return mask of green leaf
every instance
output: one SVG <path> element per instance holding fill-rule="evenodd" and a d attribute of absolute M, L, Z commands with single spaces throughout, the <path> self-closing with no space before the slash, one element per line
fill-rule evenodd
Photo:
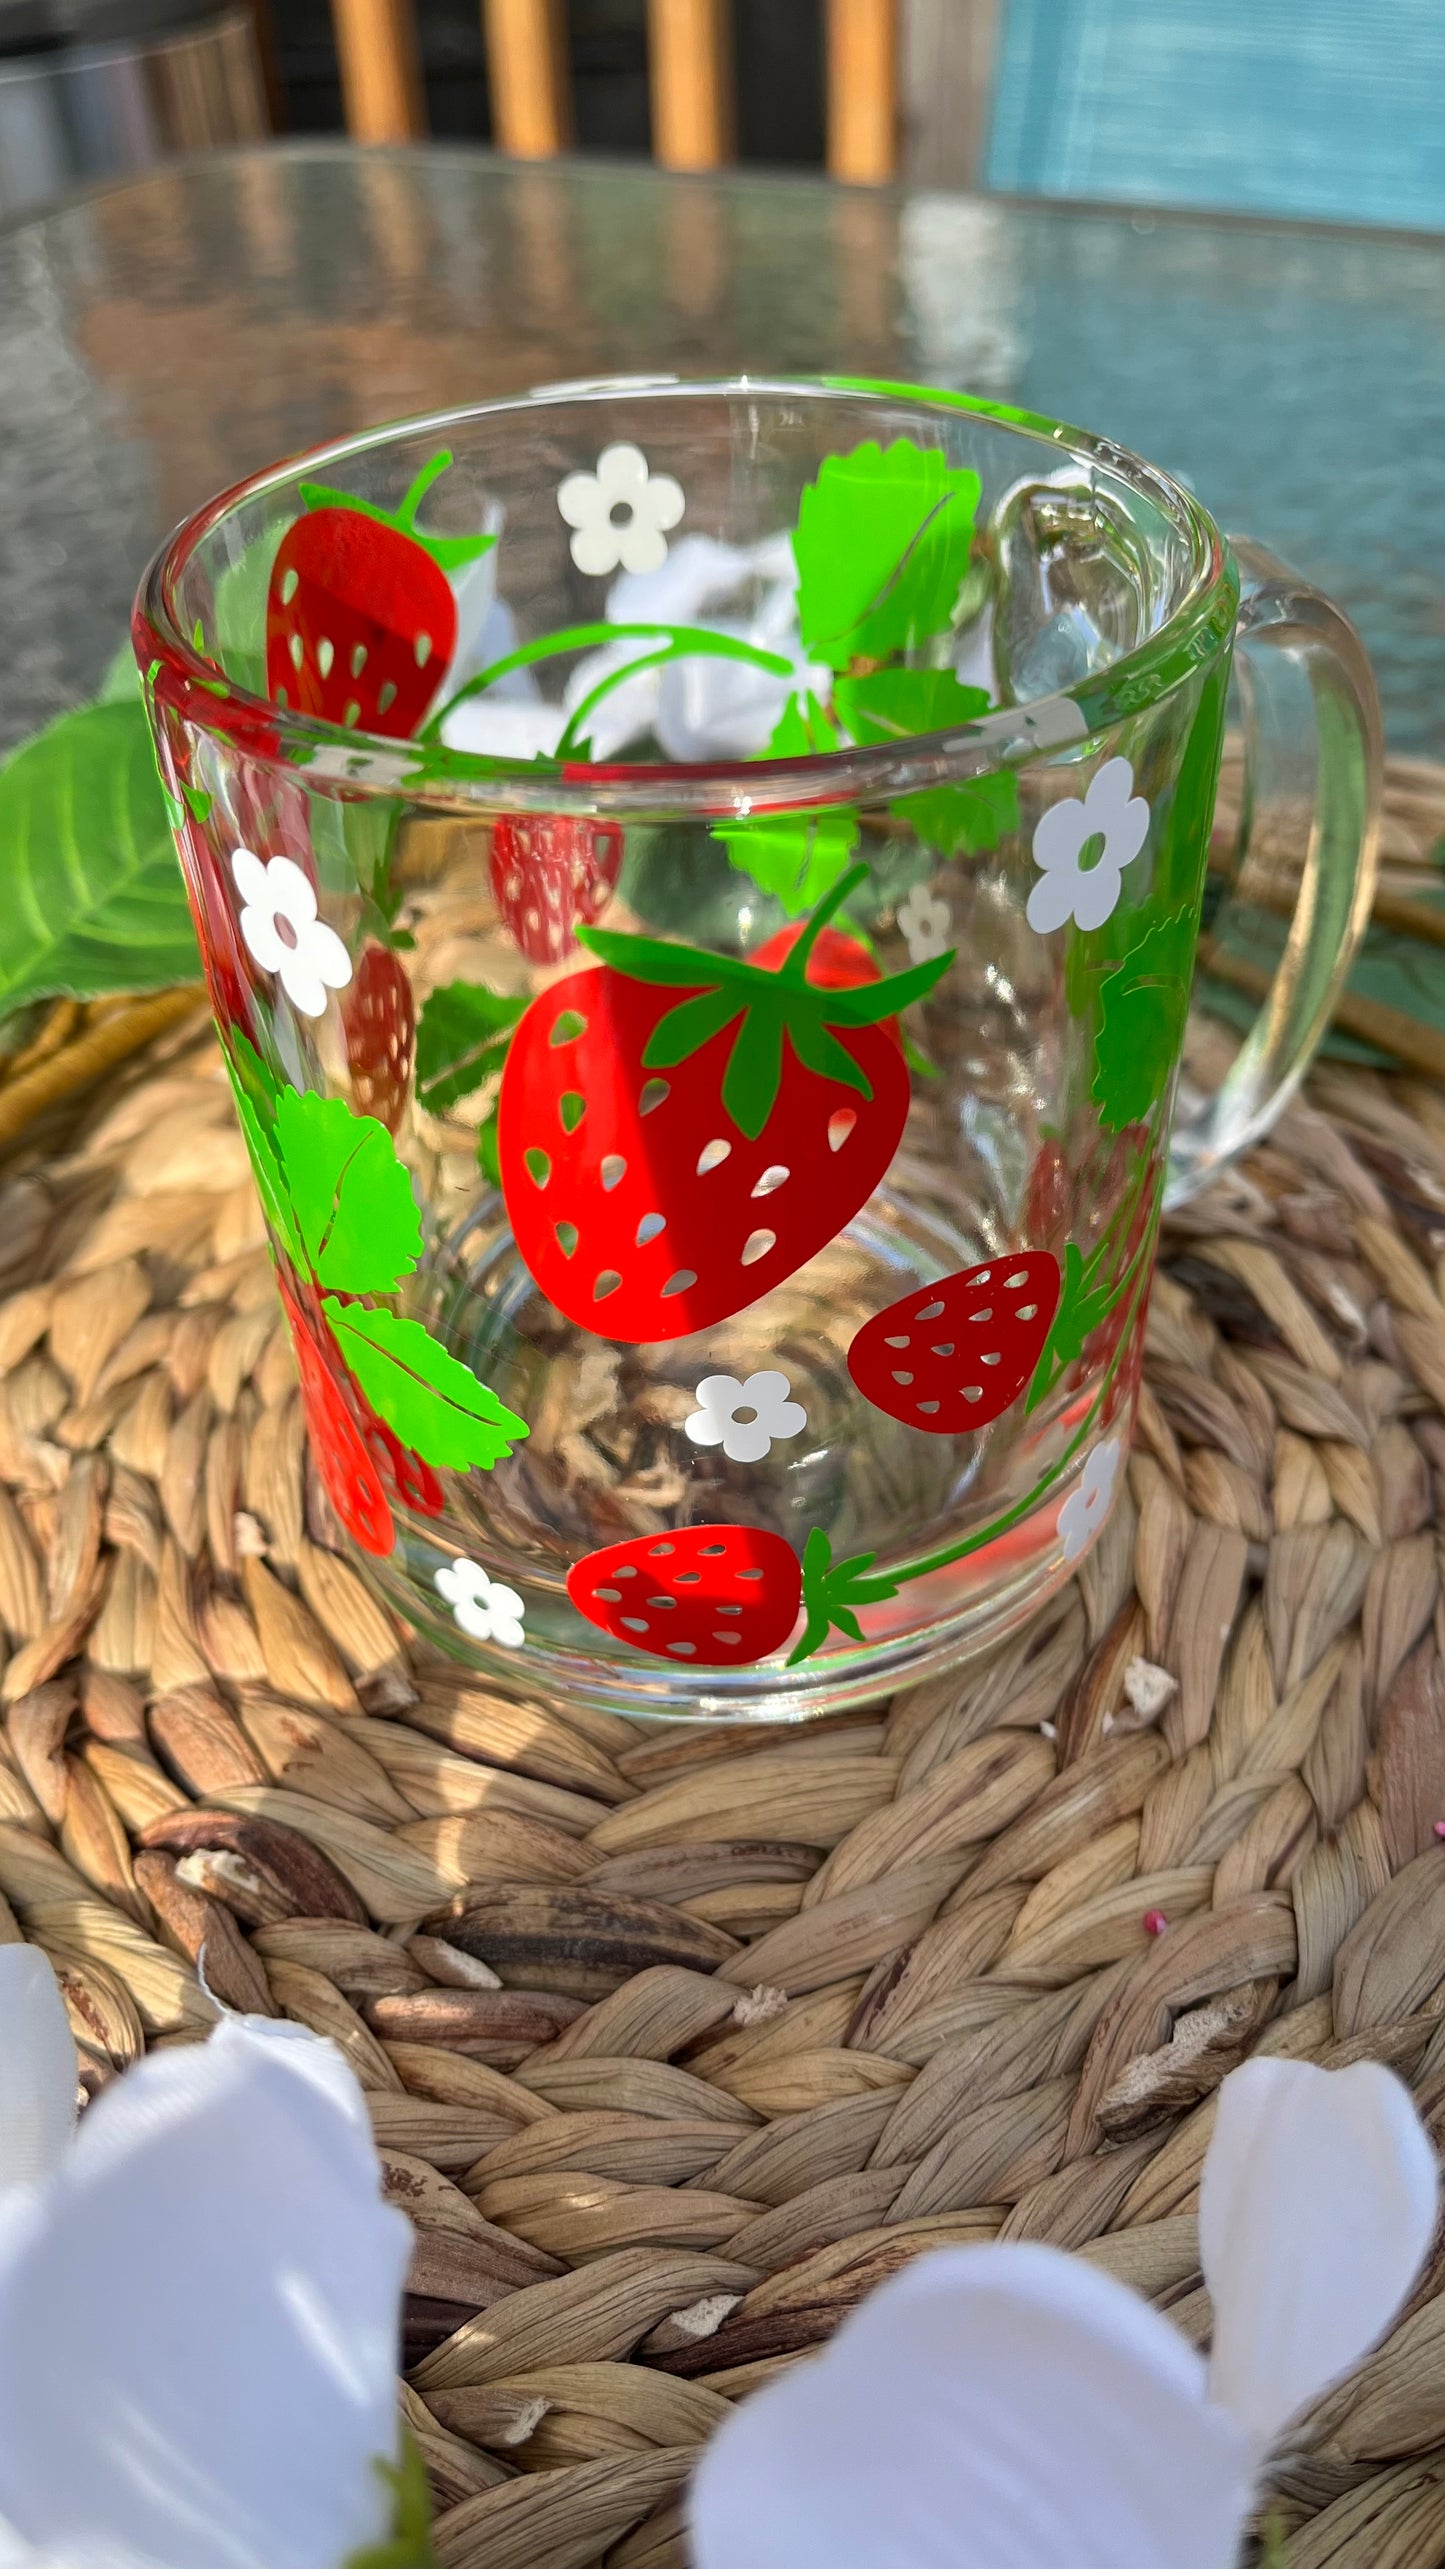
<path fill-rule="evenodd" d="M 347 2556 L 341 2569 L 439 2569 L 432 2533 L 432 2508 L 425 2464 L 411 2427 L 402 2425 L 400 2462 L 394 2465 L 378 2458 L 373 2466 L 392 2498 L 391 2532 L 384 2540 L 359 2548 Z"/>
<path fill-rule="evenodd" d="M 0 1016 L 31 999 L 58 994 L 79 998 L 160 988 L 199 977 L 199 960 L 144 711 L 138 700 L 91 707 L 62 717 L 14 754 L 0 772 L 0 877 L 6 894 L 0 909 Z"/>
<path fill-rule="evenodd" d="M 130 703 L 138 698 L 141 685 L 141 674 L 128 638 L 118 647 L 107 666 L 95 699 L 98 704 Z"/>
<path fill-rule="evenodd" d="M 529 1433 L 526 1425 L 415 1320 L 326 1297 L 323 1307 L 345 1359 L 373 1407 L 406 1445 L 436 1467 L 489 1469 Z"/>
<path fill-rule="evenodd" d="M 502 1186 L 498 1139 L 498 1123 L 496 1107 L 494 1102 L 483 1118 L 477 1130 L 476 1151 L 478 1168 L 488 1184 L 500 1191 Z"/>
<path fill-rule="evenodd" d="M 837 727 L 815 694 L 808 692 L 790 695 L 772 733 L 762 757 L 781 760 L 828 754 L 836 751 L 841 743 Z"/>
<path fill-rule="evenodd" d="M 285 1083 L 276 1078 L 245 1035 L 236 1028 L 230 1032 L 228 1066 L 234 1082 L 240 1085 L 268 1136 L 274 1126 L 277 1108 Z"/>
<path fill-rule="evenodd" d="M 305 1256 L 292 1216 L 285 1184 L 271 1136 L 271 1124 L 263 1116 L 236 1063 L 225 1057 L 241 1132 L 249 1156 L 263 1213 L 294 1267 L 305 1267 Z"/>
<path fill-rule="evenodd" d="M 957 785 L 925 789 L 891 803 L 888 812 L 914 830 L 918 838 L 944 855 L 973 854 L 993 849 L 1020 825 L 1016 778 L 1011 771 L 1004 770 Z"/>
<path fill-rule="evenodd" d="M 712 833 L 725 845 L 730 865 L 750 878 L 763 893 L 776 900 L 791 919 L 811 909 L 846 872 L 861 829 L 857 812 L 851 806 L 820 813 L 765 816 L 720 827 Z"/>
<path fill-rule="evenodd" d="M 834 690 L 834 705 L 845 729 L 859 745 L 885 745 L 970 722 L 988 710 L 990 701 L 985 689 L 963 685 L 950 669 L 896 668 L 873 671 L 856 677 L 840 677 Z"/>
<path fill-rule="evenodd" d="M 1149 1118 L 1168 1086 L 1183 1038 L 1195 931 L 1193 913 L 1183 911 L 1150 924 L 1116 970 L 1105 976 L 1100 987 L 1101 1020 L 1095 1041 L 1094 1093 L 1104 1126 L 1114 1132 Z"/>
<path fill-rule="evenodd" d="M 420 1222 L 408 1173 L 397 1158 L 387 1129 L 374 1119 L 354 1114 L 345 1101 L 285 1090 L 278 1101 L 274 1137 L 307 1262 L 323 1285 L 353 1294 L 386 1293 L 415 1265 L 421 1250 Z"/>
<path fill-rule="evenodd" d="M 510 1033 L 528 1004 L 525 996 L 500 995 L 481 985 L 458 981 L 434 990 L 422 1010 L 417 1033 L 416 1071 L 418 1100 L 432 1112 L 441 1113 L 478 1087 L 502 1066 Z"/>
<path fill-rule="evenodd" d="M 846 455 L 828 457 L 802 495 L 793 545 L 799 573 L 799 626 L 805 648 L 830 666 L 843 671 L 858 657 L 881 659 L 947 630 L 968 563 L 980 483 L 975 472 L 950 467 L 942 453 L 900 438 L 885 450 L 870 440 Z"/>

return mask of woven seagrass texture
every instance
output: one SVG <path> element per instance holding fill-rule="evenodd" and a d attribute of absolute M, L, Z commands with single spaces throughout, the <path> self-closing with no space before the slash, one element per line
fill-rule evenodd
<path fill-rule="evenodd" d="M 1244 1171 L 1167 1229 L 1150 1315 L 1145 1399 L 1126 1494 L 1093 1557 L 1018 1641 L 881 1709 L 790 1732 L 645 1727 L 491 1691 L 399 1633 L 350 1568 L 306 1451 L 295 1377 L 249 1178 L 213 1044 L 178 1026 L 57 1144 L 52 1129 L 0 1174 L 0 1938 L 31 1937 L 57 1965 L 91 2092 L 147 2048 L 202 2037 L 220 2000 L 297 2019 L 341 2044 L 366 2090 L 390 2188 L 415 2222 L 404 2400 L 433 2478 L 444 2569 L 671 2569 L 684 2558 L 680 2496 L 698 2446 L 732 2401 L 814 2349 L 872 2285 L 932 2244 L 1007 2236 L 1066 2244 L 1137 2285 L 1198 2342 L 1209 2332 L 1194 2213 L 1215 2088 L 1247 2052 L 1392 2064 L 1438 2135 L 1445 2123 L 1445 1659 L 1438 1527 L 1445 1515 L 1445 1097 L 1427 1085 L 1325 1069 Z M 1276 2478 L 1292 2569 L 1430 2569 L 1445 2558 L 1445 2256 L 1437 2254 L 1388 2344 L 1296 2434 Z"/>

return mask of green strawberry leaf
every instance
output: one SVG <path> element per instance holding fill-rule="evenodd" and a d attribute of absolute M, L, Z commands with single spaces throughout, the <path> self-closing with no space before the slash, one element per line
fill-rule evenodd
<path fill-rule="evenodd" d="M 812 908 L 847 872 L 860 829 L 858 814 L 851 806 L 813 814 L 766 815 L 716 828 L 712 834 L 725 845 L 729 862 L 794 919 Z"/>
<path fill-rule="evenodd" d="M 1195 935 L 1194 912 L 1184 910 L 1149 924 L 1116 970 L 1105 975 L 1100 987 L 1100 1023 L 1096 1036 L 1093 1090 L 1105 1128 L 1115 1131 L 1148 1120 L 1168 1086 L 1183 1038 Z"/>
<path fill-rule="evenodd" d="M 387 1293 L 415 1266 L 421 1250 L 421 1226 L 409 1175 L 397 1158 L 387 1129 L 375 1119 L 355 1115 L 345 1102 L 286 1089 L 278 1101 L 274 1133 L 294 1218 L 309 1266 L 323 1285 L 352 1294 Z"/>
<path fill-rule="evenodd" d="M 898 1581 L 886 1574 L 868 1575 L 877 1553 L 870 1551 L 833 1564 L 829 1537 L 816 1526 L 807 1535 L 803 1558 L 803 1600 L 806 1616 L 805 1629 L 786 1663 L 791 1666 L 814 1654 L 834 1627 L 856 1642 L 866 1639 L 856 1613 L 856 1607 L 886 1600 L 897 1594 Z"/>
<path fill-rule="evenodd" d="M 373 2466 L 392 2499 L 391 2528 L 386 2538 L 355 2550 L 346 2557 L 341 2569 L 440 2569 L 433 2538 L 430 2490 L 421 2450 L 409 2426 L 402 2425 L 400 2460 L 394 2465 L 377 2458 Z"/>
<path fill-rule="evenodd" d="M 831 716 L 813 692 L 808 691 L 791 694 L 774 728 L 762 757 L 778 760 L 801 758 L 832 753 L 840 746 L 840 736 Z"/>
<path fill-rule="evenodd" d="M 273 1116 L 265 1115 L 238 1065 L 225 1057 L 237 1114 L 264 1215 L 293 1266 L 304 1269 L 306 1257 L 294 1224 L 282 1172 L 272 1138 Z"/>
<path fill-rule="evenodd" d="M 500 1191 L 502 1182 L 499 1153 L 497 1109 L 494 1101 L 484 1116 L 477 1130 L 476 1151 L 478 1168 L 488 1184 Z"/>
<path fill-rule="evenodd" d="M 880 669 L 853 677 L 839 677 L 832 697 L 839 719 L 853 740 L 863 746 L 888 744 L 973 721 L 990 707 L 986 690 L 961 684 L 952 670 L 924 668 Z"/>
<path fill-rule="evenodd" d="M 942 453 L 900 438 L 885 450 L 869 440 L 848 454 L 825 457 L 815 481 L 804 488 L 793 542 L 799 575 L 799 617 L 802 642 L 813 655 L 840 672 L 858 658 L 883 659 L 948 629 L 968 563 L 980 484 L 975 472 L 950 467 Z"/>
<path fill-rule="evenodd" d="M 229 1055 L 227 1066 L 235 1083 L 243 1089 L 254 1112 L 269 1138 L 274 1126 L 277 1107 L 284 1083 L 278 1081 L 246 1036 L 234 1028 L 229 1037 Z"/>
<path fill-rule="evenodd" d="M 59 994 L 81 999 L 112 993 L 148 991 L 196 979 L 201 968 L 144 710 L 138 698 L 67 713 L 14 753 L 0 771 L 0 874 L 6 894 L 0 912 L 0 1017 L 35 999 Z"/>
<path fill-rule="evenodd" d="M 454 982 L 433 991 L 423 1007 L 417 1030 L 416 1073 L 418 1099 L 429 1111 L 440 1114 L 501 1068 L 510 1034 L 527 1005 L 526 996 L 504 996 L 476 983 Z"/>
<path fill-rule="evenodd" d="M 528 1427 L 415 1320 L 327 1297 L 322 1306 L 344 1357 L 373 1407 L 406 1445 L 436 1467 L 489 1469 L 528 1434 Z"/>
<path fill-rule="evenodd" d="M 960 784 L 926 789 L 899 799 L 888 807 L 891 816 L 913 829 L 920 840 L 947 856 L 981 853 L 993 849 L 1020 825 L 1016 778 L 1011 771 L 1004 770 Z"/>
<path fill-rule="evenodd" d="M 445 574 L 463 569 L 492 549 L 499 538 L 493 533 L 448 537 L 427 533 L 415 524 L 421 501 L 454 460 L 449 450 L 442 450 L 431 457 L 416 476 L 397 510 L 388 511 L 349 492 L 306 481 L 298 486 L 307 510 L 344 509 L 364 516 L 403 535 L 427 553 Z"/>

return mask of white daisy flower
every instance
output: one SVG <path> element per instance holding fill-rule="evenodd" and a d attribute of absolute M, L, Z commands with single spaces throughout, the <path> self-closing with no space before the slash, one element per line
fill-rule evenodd
<path fill-rule="evenodd" d="M 327 989 L 342 989 L 352 980 L 352 964 L 340 937 L 318 918 L 316 894 L 302 867 L 283 855 L 265 862 L 244 846 L 231 855 L 231 872 L 243 903 L 239 920 L 241 935 L 260 969 L 277 974 L 294 1008 L 313 1019 L 325 1012 Z"/>
<path fill-rule="evenodd" d="M 607 447 L 599 457 L 595 474 L 573 473 L 562 482 L 556 495 L 559 512 L 574 530 L 569 547 L 576 567 L 591 575 L 605 575 L 620 566 L 626 573 L 657 571 L 667 559 L 666 531 L 677 525 L 685 510 L 685 495 L 671 475 L 650 473 L 645 456 L 637 446 L 624 442 Z"/>
<path fill-rule="evenodd" d="M 904 938 L 911 960 L 915 965 L 934 960 L 948 951 L 951 941 L 951 914 L 945 901 L 925 884 L 919 883 L 912 888 L 897 912 L 897 924 Z"/>
<path fill-rule="evenodd" d="M 687 1435 L 697 1446 L 721 1447 L 728 1460 L 747 1464 L 765 1459 L 774 1441 L 795 1437 L 807 1424 L 805 1407 L 791 1399 L 789 1379 L 780 1371 L 759 1371 L 742 1381 L 727 1375 L 712 1375 L 699 1382 L 695 1395 L 699 1406 L 684 1422 Z"/>
<path fill-rule="evenodd" d="M 1146 799 L 1133 795 L 1133 770 L 1128 760 L 1115 757 L 1098 770 L 1083 797 L 1054 804 L 1040 819 L 1033 835 L 1032 854 L 1042 874 L 1030 893 L 1025 916 L 1038 934 L 1050 933 L 1073 920 L 1082 931 L 1097 929 L 1111 916 L 1122 894 L 1122 870 L 1139 856 L 1148 832 L 1150 813 Z"/>
<path fill-rule="evenodd" d="M 520 1648 L 524 1642 L 524 1602 L 514 1589 L 492 1578 L 477 1562 L 463 1556 L 436 1569 L 433 1585 L 451 1607 L 457 1626 L 477 1641 L 493 1641 L 509 1648 Z"/>
<path fill-rule="evenodd" d="M 1119 1438 L 1111 1438 L 1093 1449 L 1086 1461 L 1081 1479 L 1060 1509 L 1058 1524 L 1065 1559 L 1077 1560 L 1102 1528 L 1112 1506 L 1122 1449 Z"/>

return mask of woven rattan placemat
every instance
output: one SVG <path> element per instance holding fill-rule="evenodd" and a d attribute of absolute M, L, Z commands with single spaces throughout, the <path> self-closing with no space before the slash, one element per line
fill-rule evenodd
<path fill-rule="evenodd" d="M 815 2347 L 878 2279 L 935 2242 L 1030 2236 L 1084 2250 L 1206 2336 L 1194 2207 L 1214 2088 L 1248 2049 L 1395 2066 L 1437 2134 L 1445 2120 L 1445 1633 L 1437 1527 L 1445 1516 L 1445 1094 L 1424 1084 L 1326 1068 L 1241 1175 L 1168 1230 L 1150 1317 L 1147 1386 L 1128 1493 L 1093 1558 L 1021 1641 L 882 1710 L 789 1733 L 645 1728 L 492 1694 L 400 1636 L 349 1568 L 305 1448 L 296 1384 L 247 1169 L 212 1042 L 193 1020 L 172 1026 L 58 1141 L 54 1120 L 0 1172 L 1 1936 L 34 1938 L 57 1964 L 92 2089 L 150 2045 L 197 2038 L 212 2018 L 193 1961 L 228 2003 L 293 2016 L 341 2043 L 367 2089 L 392 2189 L 416 2222 L 405 2401 L 433 2476 L 447 2569 L 668 2569 L 681 2560 L 680 2493 L 696 2448 L 731 2400 Z M 1438 2254 L 1390 2342 L 1305 2424 L 1278 2476 L 1290 2569 L 1428 2569 L 1445 2558 L 1445 2259 Z"/>

